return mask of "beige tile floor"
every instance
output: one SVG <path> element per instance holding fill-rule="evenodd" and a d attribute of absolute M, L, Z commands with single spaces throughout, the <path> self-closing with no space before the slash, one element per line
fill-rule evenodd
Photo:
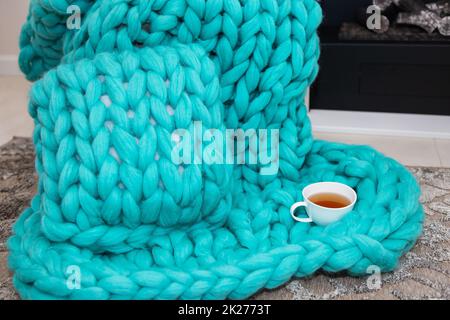
<path fill-rule="evenodd" d="M 33 127 L 33 123 L 28 113 L 28 92 L 29 84 L 22 76 L 8 76 L 6 77 L 0 77 L 0 145 L 1 145 L 7 142 L 14 136 L 31 136 Z"/>
<path fill-rule="evenodd" d="M 450 167 L 450 140 L 444 140 L 428 138 L 392 137 L 386 136 L 364 135 L 337 133 L 325 133 L 315 132 L 315 138 L 354 144 L 363 144 L 370 145 L 387 155 L 396 159 L 406 165 L 417 166 Z M 10 76 L 6 77 L 0 77 L 0 145 L 5 143 L 10 140 L 13 136 L 31 136 L 33 124 L 27 112 L 28 94 L 29 83 L 22 76 Z"/>
<path fill-rule="evenodd" d="M 383 153 L 397 160 L 406 165 L 415 166 L 444 167 L 450 167 L 450 140 L 444 140 L 429 138 L 401 137 L 382 136 L 370 135 L 364 135 L 333 133 L 319 133 L 315 132 L 315 137 L 320 139 L 355 144 L 359 144 L 370 145 Z"/>

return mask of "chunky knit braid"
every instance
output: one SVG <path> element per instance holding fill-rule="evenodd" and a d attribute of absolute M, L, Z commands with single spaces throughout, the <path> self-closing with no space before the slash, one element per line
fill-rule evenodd
<path fill-rule="evenodd" d="M 204 169 L 201 165 L 176 166 L 171 162 L 172 132 L 177 128 L 192 128 L 193 121 L 201 121 L 206 128 L 221 128 L 223 124 L 223 109 L 219 99 L 219 84 L 214 65 L 201 48 L 196 47 L 197 52 L 183 45 L 169 47 L 145 48 L 134 53 L 126 52 L 116 55 L 105 53 L 97 55 L 94 61 L 82 60 L 72 65 L 62 65 L 48 72 L 43 79 L 34 85 L 30 97 L 30 113 L 36 120 L 35 139 L 40 190 L 45 211 L 42 218 L 42 230 L 49 239 L 55 241 L 70 241 L 79 246 L 88 246 L 115 252 L 121 252 L 144 245 L 144 240 L 126 242 L 125 239 L 145 234 L 162 233 L 164 228 L 197 228 L 197 222 L 204 228 L 224 223 L 231 204 L 230 186 L 231 166 L 210 166 Z M 113 237 L 105 244 L 105 237 Z"/>
<path fill-rule="evenodd" d="M 199 299 L 247 298 L 262 288 L 274 288 L 294 277 L 309 276 L 318 270 L 364 275 L 370 265 L 377 265 L 384 271 L 393 270 L 402 254 L 411 248 L 421 231 L 423 215 L 418 199 L 420 191 L 414 179 L 401 165 L 368 147 L 343 145 L 321 141 L 313 142 L 310 124 L 303 102 L 305 91 L 316 76 L 319 45 L 316 30 L 321 18 L 320 6 L 313 0 L 100 0 L 96 1 L 34 0 L 21 37 L 21 68 L 30 80 L 37 80 L 30 93 L 30 113 L 35 121 L 36 168 L 39 175 L 38 193 L 16 224 L 10 242 L 10 267 L 14 272 L 14 284 L 23 298 L 92 299 Z M 261 165 L 175 165 L 170 159 L 174 129 L 185 129 L 192 133 L 195 120 L 213 129 L 280 129 L 279 172 L 274 175 L 261 175 Z M 342 220 L 327 227 L 295 223 L 289 215 L 290 204 L 301 199 L 300 189 L 316 181 L 336 181 L 348 184 L 358 192 L 356 208 Z M 71 3 L 81 6 L 83 22 L 79 31 L 69 31 L 65 28 L 66 10 Z M 67 286 L 68 271 L 73 265 L 80 269 L 80 288 Z"/>
<path fill-rule="evenodd" d="M 30 0 L 29 13 L 26 23 L 23 25 L 19 43 L 21 49 L 19 59 L 19 66 L 29 80 L 33 81 L 39 79 L 43 73 L 58 65 L 63 55 L 63 40 L 67 32 L 66 22 L 68 17 L 67 10 L 70 5 L 75 5 L 79 7 L 82 12 L 87 12 L 94 0 Z"/>

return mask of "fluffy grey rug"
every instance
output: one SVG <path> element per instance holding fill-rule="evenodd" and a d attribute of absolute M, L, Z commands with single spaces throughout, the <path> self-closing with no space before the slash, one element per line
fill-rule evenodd
<path fill-rule="evenodd" d="M 286 299 L 290 300 L 303 299 L 450 299 L 450 169 L 440 168 L 410 167 L 410 169 L 420 182 L 423 191 L 422 199 L 426 212 L 426 218 L 424 232 L 414 249 L 403 258 L 399 267 L 395 272 L 381 275 L 381 279 L 371 275 L 366 278 L 354 278 L 343 275 L 332 275 L 320 273 L 312 277 L 293 281 L 281 288 L 271 291 L 265 291 L 257 295 L 254 299 Z M 17 217 L 28 204 L 36 189 L 36 177 L 34 171 L 34 162 L 33 147 L 30 139 L 24 138 L 16 138 L 0 148 L 0 299 L 19 299 L 11 284 L 11 276 L 7 267 L 7 249 L 5 243 L 10 234 L 11 227 Z"/>

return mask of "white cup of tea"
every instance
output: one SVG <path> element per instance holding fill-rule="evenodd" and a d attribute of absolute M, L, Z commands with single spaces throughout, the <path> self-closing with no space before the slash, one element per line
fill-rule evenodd
<path fill-rule="evenodd" d="M 319 182 L 307 186 L 303 189 L 302 193 L 304 201 L 295 203 L 291 207 L 290 212 L 293 218 L 294 219 L 299 222 L 308 223 L 314 222 L 318 225 L 325 226 L 335 222 L 343 218 L 348 213 L 353 210 L 355 204 L 357 199 L 357 194 L 352 188 L 344 184 L 335 182 Z M 295 210 L 300 207 L 305 207 L 308 218 L 300 218 L 295 215 Z"/>

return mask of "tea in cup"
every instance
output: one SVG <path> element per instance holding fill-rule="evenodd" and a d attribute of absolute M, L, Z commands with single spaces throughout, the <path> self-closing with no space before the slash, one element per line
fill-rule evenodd
<path fill-rule="evenodd" d="M 290 212 L 293 218 L 298 222 L 309 223 L 313 222 L 319 225 L 324 226 L 335 222 L 343 218 L 348 213 L 352 211 L 357 199 L 357 194 L 352 188 L 344 184 L 335 182 L 320 182 L 309 185 L 303 189 L 302 193 L 304 201 L 295 203 L 291 207 Z M 305 207 L 308 218 L 300 218 L 295 215 L 295 210 L 300 207 Z"/>

